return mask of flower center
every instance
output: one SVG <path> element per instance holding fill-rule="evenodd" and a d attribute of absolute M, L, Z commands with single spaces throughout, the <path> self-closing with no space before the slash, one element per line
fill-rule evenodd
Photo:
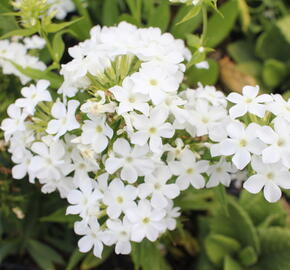
<path fill-rule="evenodd" d="M 209 122 L 209 118 L 205 117 L 203 117 L 202 120 L 203 123 L 207 124 Z"/>
<path fill-rule="evenodd" d="M 152 134 L 156 134 L 157 130 L 155 127 L 151 127 L 149 130 L 149 133 Z"/>
<path fill-rule="evenodd" d="M 216 173 L 217 171 L 218 173 L 222 172 L 222 168 L 221 167 L 217 167 L 216 169 Z"/>
<path fill-rule="evenodd" d="M 155 183 L 154 186 L 155 189 L 158 190 L 162 187 L 161 186 L 160 183 Z"/>
<path fill-rule="evenodd" d="M 96 132 L 98 133 L 102 133 L 103 131 L 103 129 L 99 124 L 96 128 Z"/>
<path fill-rule="evenodd" d="M 279 139 L 277 142 L 277 144 L 280 148 L 281 147 L 285 146 L 285 141 L 283 139 Z"/>
<path fill-rule="evenodd" d="M 274 173 L 270 172 L 267 174 L 267 178 L 270 180 L 273 180 L 274 178 Z"/>
<path fill-rule="evenodd" d="M 144 217 L 142 221 L 144 224 L 148 224 L 150 222 L 150 218 L 146 217 L 145 218 Z"/>
<path fill-rule="evenodd" d="M 248 143 L 247 142 L 245 139 L 241 139 L 240 142 L 240 146 L 242 147 L 246 147 Z"/>
<path fill-rule="evenodd" d="M 157 80 L 153 79 L 150 80 L 150 85 L 155 86 L 158 84 Z"/>
<path fill-rule="evenodd" d="M 128 101 L 130 102 L 128 103 L 133 103 L 137 100 L 133 97 L 129 97 Z"/>
<path fill-rule="evenodd" d="M 131 157 L 127 157 L 126 160 L 129 164 L 130 163 L 133 161 L 133 158 Z"/>
<path fill-rule="evenodd" d="M 188 168 L 186 171 L 187 174 L 193 174 L 194 170 L 193 168 Z"/>
<path fill-rule="evenodd" d="M 120 196 L 119 195 L 116 199 L 116 201 L 120 204 L 122 204 L 124 202 L 124 198 Z"/>
<path fill-rule="evenodd" d="M 245 103 L 249 103 L 248 104 L 252 102 L 253 100 L 250 98 L 245 98 Z"/>

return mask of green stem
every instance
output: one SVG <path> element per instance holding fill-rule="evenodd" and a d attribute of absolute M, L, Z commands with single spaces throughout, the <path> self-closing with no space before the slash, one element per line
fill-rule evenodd
<path fill-rule="evenodd" d="M 207 33 L 208 19 L 207 13 L 207 9 L 205 5 L 202 8 L 203 24 L 203 29 L 201 39 L 202 45 L 204 44 Z"/>

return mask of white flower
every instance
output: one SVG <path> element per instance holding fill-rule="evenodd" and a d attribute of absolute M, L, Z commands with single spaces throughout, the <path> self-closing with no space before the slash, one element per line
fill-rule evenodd
<path fill-rule="evenodd" d="M 149 107 L 148 103 L 146 103 L 149 99 L 149 97 L 143 94 L 136 92 L 134 88 L 134 84 L 132 80 L 130 78 L 126 78 L 123 82 L 122 87 L 120 86 L 116 86 L 109 89 L 110 93 L 111 91 L 116 99 L 116 100 L 120 102 L 117 111 L 117 113 L 121 115 L 122 114 L 131 111 L 136 110 L 141 112 L 146 115 L 148 115 L 149 111 Z"/>
<path fill-rule="evenodd" d="M 72 190 L 68 195 L 67 198 L 68 202 L 73 205 L 69 206 L 66 211 L 66 214 L 79 214 L 83 219 L 84 217 L 84 221 L 87 221 L 91 215 L 97 215 L 99 211 L 99 207 L 100 201 L 103 197 L 103 196 L 99 190 L 93 188 L 90 179 L 84 177 L 83 182 L 82 181 L 79 185 L 79 189 Z"/>
<path fill-rule="evenodd" d="M 104 237 L 104 233 L 101 229 L 99 224 L 96 219 L 92 219 L 87 223 L 83 221 L 77 222 L 76 221 L 74 228 L 76 234 L 81 235 L 85 235 L 78 241 L 78 245 L 81 252 L 87 252 L 93 248 L 93 253 L 96 257 L 101 258 L 102 253 L 103 249 L 103 243 L 102 241 Z"/>
<path fill-rule="evenodd" d="M 29 49 L 42 49 L 44 48 L 46 43 L 45 40 L 37 35 L 35 35 L 33 36 L 29 38 L 30 37 L 25 37 L 23 40 L 24 43 L 26 48 Z"/>
<path fill-rule="evenodd" d="M 74 182 L 72 177 L 65 177 L 63 176 L 59 179 L 49 178 L 43 179 L 45 178 L 39 179 L 40 184 L 42 184 L 41 191 L 44 193 L 51 193 L 57 190 L 59 193 L 61 198 L 66 198 L 69 192 L 75 188 Z"/>
<path fill-rule="evenodd" d="M 149 95 L 153 103 L 153 104 L 157 105 L 164 101 L 166 97 L 167 93 L 173 93 L 177 91 L 182 78 L 179 74 L 169 74 L 163 69 L 159 66 L 155 64 L 144 65 L 144 63 L 138 73 L 133 74 L 131 77 L 135 85 L 135 90 L 146 95 Z"/>
<path fill-rule="evenodd" d="M 230 173 L 233 173 L 237 171 L 233 166 L 233 165 L 225 160 L 225 158 L 221 158 L 219 162 L 215 164 L 209 166 L 209 170 L 208 168 L 207 173 L 210 177 L 209 180 L 206 185 L 207 188 L 209 188 L 217 186 L 221 183 L 227 187 L 229 187 L 231 181 L 231 177 Z"/>
<path fill-rule="evenodd" d="M 76 110 L 80 103 L 76 100 L 71 100 L 67 102 L 67 107 L 66 109 L 66 105 L 59 101 L 58 101 L 53 105 L 51 110 L 51 114 L 55 119 L 49 121 L 48 126 L 46 130 L 48 134 L 55 134 L 56 138 L 57 138 L 63 135 L 68 131 L 70 131 L 76 129 L 80 127 L 80 125 L 76 119 L 75 114 Z"/>
<path fill-rule="evenodd" d="M 131 240 L 135 242 L 141 242 L 145 237 L 152 241 L 156 241 L 160 233 L 164 231 L 164 227 L 163 219 L 165 215 L 165 211 L 161 209 L 154 209 L 148 200 L 142 200 L 138 202 L 138 206 L 128 209 L 126 211 L 125 215 L 132 224 L 131 236 Z"/>
<path fill-rule="evenodd" d="M 190 112 L 191 118 L 190 116 L 189 123 L 192 124 L 196 129 L 196 135 L 199 136 L 207 135 L 209 131 L 209 129 L 212 129 L 227 116 L 227 113 L 225 109 L 221 106 L 212 106 L 205 100 L 201 100 L 200 98 L 196 104 L 194 110 Z"/>
<path fill-rule="evenodd" d="M 198 99 L 202 99 L 200 98 L 207 100 L 211 105 L 216 106 L 220 105 L 221 106 L 226 107 L 227 105 L 227 101 L 223 92 L 216 90 L 217 89 L 213 86 L 201 86 L 203 85 L 199 83 L 195 93 Z"/>
<path fill-rule="evenodd" d="M 228 95 L 227 99 L 231 102 L 236 104 L 229 110 L 230 116 L 234 119 L 240 117 L 244 115 L 248 112 L 258 116 L 259 117 L 263 118 L 266 110 L 266 105 L 262 104 L 263 103 L 267 103 L 272 101 L 272 97 L 269 95 L 265 94 L 258 96 L 259 88 L 258 86 L 254 87 L 250 86 L 245 86 L 243 89 L 243 95 L 241 95 L 237 93 L 232 93 Z"/>
<path fill-rule="evenodd" d="M 181 157 L 184 150 L 188 148 L 187 144 L 186 147 L 183 142 L 180 138 L 177 138 L 175 141 L 175 143 L 176 147 L 173 147 L 169 144 L 164 145 L 164 151 L 168 152 L 166 161 L 168 162 L 173 161 L 176 159 L 180 160 Z"/>
<path fill-rule="evenodd" d="M 45 101 L 51 101 L 52 99 L 50 94 L 48 90 L 47 90 L 50 84 L 49 81 L 45 80 L 39 80 L 36 85 L 31 85 L 27 87 L 22 88 L 21 93 L 24 98 L 20 98 L 16 100 L 15 105 L 19 107 L 24 108 L 29 114 L 33 114 L 35 110 L 35 106 L 40 102 Z"/>
<path fill-rule="evenodd" d="M 57 19 L 62 20 L 66 17 L 67 13 L 71 12 L 75 10 L 75 6 L 73 1 L 71 0 L 47 0 L 47 3 L 51 5 L 49 10 L 48 13 L 53 13 Z"/>
<path fill-rule="evenodd" d="M 151 203 L 154 208 L 163 208 L 167 207 L 168 203 L 168 199 L 173 199 L 178 196 L 180 192 L 179 187 L 175 184 L 171 184 L 167 183 L 169 179 L 173 176 L 167 167 L 163 166 L 157 169 L 153 174 L 147 175 L 145 177 L 145 183 L 139 185 L 139 198 L 144 199 L 150 195 L 151 195 Z"/>
<path fill-rule="evenodd" d="M 100 153 L 107 147 L 108 143 L 108 138 L 112 138 L 113 134 L 113 131 L 106 122 L 106 118 L 101 116 L 98 117 L 94 116 L 89 116 L 91 120 L 85 120 L 83 125 L 82 128 L 81 142 L 84 144 L 90 144 L 94 147 L 93 148 L 96 153 Z"/>
<path fill-rule="evenodd" d="M 184 190 L 188 188 L 190 184 L 195 188 L 198 189 L 203 188 L 205 185 L 205 180 L 203 176 L 201 174 L 206 172 L 208 168 L 208 161 L 202 160 L 197 162 L 195 156 L 192 151 L 188 150 L 185 150 L 182 155 L 180 161 L 175 161 L 169 162 L 169 167 L 174 175 L 178 176 L 176 183 L 179 186 L 180 190 Z"/>
<path fill-rule="evenodd" d="M 49 178 L 60 179 L 62 176 L 62 172 L 67 165 L 64 160 L 65 152 L 63 145 L 60 141 L 56 141 L 48 146 L 42 142 L 36 142 L 32 144 L 31 150 L 38 155 L 32 157 L 29 168 L 32 172 L 36 174 L 37 178 Z"/>
<path fill-rule="evenodd" d="M 290 98 L 288 98 L 288 101 L 285 101 L 284 99 L 281 95 L 277 94 L 275 95 L 273 95 L 273 102 L 269 103 L 268 106 L 269 111 L 270 111 L 277 116 L 282 117 L 285 119 L 285 120 L 290 121 Z"/>
<path fill-rule="evenodd" d="M 93 100 L 89 100 L 82 105 L 80 109 L 83 112 L 93 116 L 100 116 L 100 114 L 109 113 L 114 113 L 115 111 L 116 103 L 112 102 L 108 103 L 106 103 L 106 99 L 104 91 L 97 91 L 96 95 L 101 99 L 98 101 Z"/>
<path fill-rule="evenodd" d="M 25 150 L 24 154 L 20 159 L 14 156 L 12 156 L 12 161 L 17 164 L 12 169 L 12 174 L 13 178 L 18 179 L 22 179 L 28 172 L 29 177 L 29 181 L 30 183 L 34 183 L 35 176 L 29 169 L 30 164 L 32 156 L 31 152 Z"/>
<path fill-rule="evenodd" d="M 109 234 L 112 239 L 113 239 L 113 243 L 116 244 L 115 247 L 115 253 L 117 254 L 121 254 L 125 255 L 130 254 L 131 250 L 131 244 L 130 242 L 132 225 L 125 216 L 122 223 L 122 221 L 120 220 L 116 220 L 108 219 L 106 223 L 107 226 L 109 230 Z M 107 244 L 105 241 L 104 242 Z"/>
<path fill-rule="evenodd" d="M 180 210 L 181 210 L 180 207 L 174 207 L 173 201 L 172 200 L 168 200 L 168 204 L 165 210 L 166 212 L 166 216 L 164 217 L 164 221 L 167 229 L 172 231 L 173 230 L 176 228 L 176 218 L 180 216 L 181 215 Z"/>
<path fill-rule="evenodd" d="M 229 156 L 233 155 L 232 161 L 236 167 L 240 170 L 244 169 L 251 160 L 251 153 L 259 155 L 265 147 L 264 143 L 259 139 L 257 137 L 257 131 L 259 130 L 260 126 L 252 122 L 247 128 L 240 122 L 231 122 L 226 128 L 229 138 L 221 142 L 219 146 L 219 150 L 221 155 Z"/>
<path fill-rule="evenodd" d="M 275 163 L 281 160 L 284 166 L 290 168 L 290 126 L 288 122 L 282 118 L 277 117 L 274 121 L 274 130 L 268 126 L 264 126 L 259 129 L 257 133 L 259 137 L 264 143 L 268 144 L 268 147 L 265 148 L 262 153 L 263 161 L 265 163 Z"/>
<path fill-rule="evenodd" d="M 173 126 L 169 123 L 165 123 L 168 117 L 168 112 L 161 107 L 156 107 L 151 110 L 148 118 L 143 115 L 134 115 L 133 125 L 138 131 L 131 135 L 131 139 L 132 143 L 140 145 L 145 145 L 149 138 L 149 143 L 150 149 L 154 152 L 160 152 L 162 149 L 162 137 L 166 138 L 170 138 L 174 135 L 174 131 Z"/>
<path fill-rule="evenodd" d="M 132 150 L 127 140 L 122 138 L 118 138 L 115 142 L 113 146 L 113 154 L 107 159 L 105 163 L 105 170 L 111 174 L 115 173 L 118 169 L 122 168 L 120 176 L 122 180 L 126 180 L 130 183 L 134 183 L 137 179 L 138 176 L 143 176 L 147 174 L 152 172 L 154 168 L 154 164 L 152 160 L 149 159 L 146 155 L 148 154 L 149 150 L 147 145 L 142 146 L 135 146 Z"/>
<path fill-rule="evenodd" d="M 12 104 L 7 108 L 7 113 L 10 118 L 4 119 L 1 124 L 1 128 L 4 132 L 5 140 L 8 141 L 12 134 L 13 134 L 18 131 L 25 131 L 26 129 L 25 124 L 24 122 L 28 114 L 14 104 Z"/>
<path fill-rule="evenodd" d="M 109 217 L 113 219 L 114 219 L 118 218 L 121 214 L 123 212 L 127 209 L 135 206 L 135 204 L 134 200 L 136 199 L 137 195 L 137 190 L 134 186 L 130 185 L 125 186 L 123 182 L 119 179 L 114 179 L 110 184 L 107 190 L 104 195 L 103 202 L 108 206 L 106 210 Z"/>
<path fill-rule="evenodd" d="M 290 189 L 290 173 L 287 168 L 280 164 L 282 163 L 267 164 L 263 163 L 261 159 L 257 157 L 255 157 L 252 162 L 252 167 L 256 172 L 256 174 L 251 176 L 244 184 L 243 187 L 250 192 L 255 194 L 261 191 L 264 186 L 264 195 L 266 199 L 270 202 L 275 202 L 279 200 L 281 196 L 281 192 L 280 187 L 286 189 Z"/>

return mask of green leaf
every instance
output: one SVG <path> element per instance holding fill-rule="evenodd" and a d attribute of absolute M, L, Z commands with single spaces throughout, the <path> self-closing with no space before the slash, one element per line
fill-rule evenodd
<path fill-rule="evenodd" d="M 114 250 L 110 247 L 105 247 L 103 251 L 102 257 L 101 259 L 96 257 L 91 253 L 87 254 L 81 265 L 80 269 L 83 270 L 88 270 L 96 267 L 100 265 L 105 262 L 112 252 Z"/>
<path fill-rule="evenodd" d="M 287 40 L 289 44 L 290 42 L 290 27 L 289 29 L 290 21 L 290 15 L 288 15 L 277 21 L 277 26 L 281 32 L 285 39 L 286 40 Z"/>
<path fill-rule="evenodd" d="M 209 210 L 215 207 L 216 207 L 216 201 L 214 201 L 214 193 L 213 191 L 208 189 L 203 190 L 199 190 L 189 189 L 183 192 L 182 192 L 180 196 L 176 199 L 175 204 L 180 207 L 181 207 L 183 211 L 196 210 L 196 211 L 201 210 Z"/>
<path fill-rule="evenodd" d="M 258 57 L 264 60 L 271 59 L 271 58 L 279 60 L 284 62 L 290 60 L 290 45 L 285 38 L 279 29 L 276 25 L 272 25 L 267 31 L 261 34 L 258 38 L 256 42 L 256 48 L 255 50 Z"/>
<path fill-rule="evenodd" d="M 181 24 L 177 24 L 189 11 L 191 7 L 189 6 L 183 5 L 178 11 L 172 23 L 172 27 L 171 27 L 170 31 L 176 38 L 180 38 L 184 39 L 187 34 L 191 33 L 198 28 L 198 27 L 201 23 L 202 19 L 202 14 L 200 13 L 196 16 L 185 22 Z"/>
<path fill-rule="evenodd" d="M 253 265 L 257 262 L 258 258 L 257 254 L 253 247 L 250 246 L 245 248 L 239 253 L 239 259 L 241 263 L 245 266 L 251 266 Z"/>
<path fill-rule="evenodd" d="M 61 256 L 54 250 L 50 247 L 38 241 L 30 239 L 31 240 L 28 240 L 26 244 L 27 248 L 28 251 L 31 256 L 40 267 L 45 270 L 55 269 L 54 267 L 54 263 L 60 264 L 64 264 L 64 262 Z"/>
<path fill-rule="evenodd" d="M 122 14 L 118 19 L 117 21 L 118 23 L 124 21 L 125 21 L 129 23 L 134 25 L 139 26 L 139 22 L 131 15 L 127 14 Z"/>
<path fill-rule="evenodd" d="M 222 4 L 219 10 L 223 14 L 223 18 L 219 14 L 215 14 L 209 19 L 208 26 L 206 45 L 207 46 L 213 48 L 217 46 L 219 44 L 228 36 L 232 29 L 238 16 L 238 4 L 237 0 L 230 0 Z"/>
<path fill-rule="evenodd" d="M 257 59 L 257 57 L 255 55 L 255 47 L 253 43 L 253 42 L 246 40 L 241 40 L 229 44 L 227 48 L 228 53 L 230 54 L 231 58 L 233 58 L 235 62 L 240 63 L 252 61 Z"/>
<path fill-rule="evenodd" d="M 252 246 L 259 253 L 260 245 L 257 232 L 249 216 L 245 210 L 232 198 L 228 196 L 228 209 L 229 215 L 226 215 L 223 208 L 219 208 L 216 212 L 214 216 L 211 221 L 211 232 L 214 234 L 219 234 L 227 236 L 236 239 L 240 243 L 242 247 Z"/>
<path fill-rule="evenodd" d="M 238 70 L 239 70 L 244 73 L 254 77 L 259 78 L 261 75 L 263 67 L 263 64 L 261 62 L 257 61 L 246 61 L 237 65 Z"/>
<path fill-rule="evenodd" d="M 85 253 L 81 253 L 78 248 L 71 254 L 71 255 L 69 259 L 68 263 L 65 269 L 66 270 L 72 270 L 76 269 L 76 267 L 78 264 L 86 254 Z"/>
<path fill-rule="evenodd" d="M 265 62 L 262 73 L 262 77 L 266 85 L 271 88 L 276 87 L 280 84 L 281 84 L 287 75 L 287 68 L 285 64 L 275 59 L 269 59 Z"/>
<path fill-rule="evenodd" d="M 196 83 L 200 82 L 204 85 L 215 85 L 218 79 L 219 75 L 219 68 L 218 64 L 215 60 L 211 59 L 206 59 L 209 65 L 209 69 L 200 69 L 195 66 L 193 66 L 189 69 L 186 72 L 187 83 L 190 85 Z"/>
<path fill-rule="evenodd" d="M 61 32 L 56 33 L 54 37 L 53 38 L 52 44 L 54 57 L 54 60 L 58 63 L 61 59 L 63 55 L 65 48 L 64 41 L 63 43 L 62 35 L 65 33 L 61 31 Z"/>
<path fill-rule="evenodd" d="M 243 269 L 239 264 L 239 263 L 235 261 L 232 257 L 228 256 L 226 256 L 224 262 L 224 266 L 223 270 L 243 270 Z"/>
<path fill-rule="evenodd" d="M 67 22 L 60 23 L 56 24 L 57 23 L 52 23 L 46 26 L 45 29 L 48 33 L 54 33 L 59 31 L 70 26 L 79 22 L 84 19 L 82 16 L 81 18 L 77 18 L 71 21 Z"/>
<path fill-rule="evenodd" d="M 240 204 L 245 210 L 251 218 L 255 226 L 261 226 L 265 227 L 272 226 L 286 226 L 287 212 L 280 201 L 276 203 L 270 203 L 266 201 L 262 193 L 256 194 L 252 194 L 243 189 L 240 198 Z"/>
<path fill-rule="evenodd" d="M 18 239 L 16 240 L 4 241 L 0 241 L 0 266 L 2 262 L 7 256 L 8 256 L 15 252 L 19 246 L 19 241 Z"/>
<path fill-rule="evenodd" d="M 13 62 L 11 62 L 20 72 L 29 77 L 35 80 L 45 79 L 49 81 L 50 81 L 51 85 L 52 88 L 56 88 L 55 89 L 60 87 L 62 83 L 62 77 L 61 77 L 55 73 L 46 71 L 39 70 L 28 67 L 24 68 L 21 66 Z"/>
<path fill-rule="evenodd" d="M 171 270 L 170 266 L 168 264 L 165 260 L 163 255 L 162 255 L 160 250 L 157 247 L 157 242 L 153 243 L 147 240 L 143 240 L 141 243 L 135 244 L 134 243 L 133 248 L 131 253 L 131 257 L 134 263 L 134 269 L 137 270 L 141 268 L 143 270 Z"/>
<path fill-rule="evenodd" d="M 110 26 L 114 25 L 117 21 L 119 16 L 119 13 L 118 0 L 105 0 L 104 3 L 102 13 L 102 21 L 104 25 Z"/>
<path fill-rule="evenodd" d="M 220 185 L 215 188 L 215 190 L 216 194 L 221 207 L 223 210 L 225 215 L 229 216 L 228 202 L 227 198 L 226 189 L 225 191 L 225 186 L 221 184 L 218 184 Z"/>
<path fill-rule="evenodd" d="M 152 11 L 151 15 L 148 20 L 148 26 L 159 27 L 162 31 L 166 31 L 167 28 L 169 24 L 170 16 L 170 9 L 169 2 L 163 1 L 162 1 L 159 6 Z"/>
<path fill-rule="evenodd" d="M 242 26 L 242 30 L 246 33 L 250 25 L 251 21 L 250 13 L 249 8 L 249 7 L 246 0 L 238 0 L 238 4 L 240 12 Z"/>
<path fill-rule="evenodd" d="M 74 4 L 75 4 L 77 9 L 79 13 L 84 19 L 85 20 L 81 21 L 83 32 L 87 33 L 88 37 L 89 36 L 89 32 L 90 30 L 93 26 L 93 24 L 90 17 L 88 10 L 89 9 L 85 7 L 86 3 L 80 0 L 73 0 Z"/>
<path fill-rule="evenodd" d="M 261 252 L 257 264 L 248 270 L 286 270 L 290 269 L 290 261 L 289 257 L 290 251 L 290 231 L 287 229 L 277 228 L 273 227 L 273 228 L 264 229 L 259 231 L 259 236 L 261 240 Z"/>
<path fill-rule="evenodd" d="M 73 215 L 66 215 L 66 206 L 55 211 L 51 214 L 47 216 L 43 217 L 40 218 L 40 221 L 43 222 L 49 222 L 64 223 L 68 223 L 72 224 L 80 219 L 77 216 Z"/>
<path fill-rule="evenodd" d="M 191 19 L 195 17 L 200 13 L 202 6 L 200 5 L 194 5 L 196 6 L 191 6 L 186 15 L 178 22 L 177 21 L 177 25 L 179 25 L 190 20 Z"/>
<path fill-rule="evenodd" d="M 238 241 L 232 238 L 222 235 L 216 234 L 212 234 L 207 237 L 205 241 L 205 246 L 206 252 L 208 256 L 213 263 L 217 265 L 221 265 L 224 259 L 227 255 L 232 255 L 238 251 L 241 247 Z"/>
<path fill-rule="evenodd" d="M 32 35 L 37 32 L 37 29 L 35 28 L 30 28 L 26 29 L 17 29 L 7 33 L 0 37 L 0 39 L 5 39 L 15 36 L 28 36 Z"/>
<path fill-rule="evenodd" d="M 11 10 L 8 8 L 8 4 L 6 7 L 5 3 L 1 3 L 0 6 L 0 35 L 2 35 L 13 30 L 17 29 L 18 27 L 18 25 L 16 21 L 15 17 L 9 17 L 3 16 L 3 13 L 8 12 Z"/>

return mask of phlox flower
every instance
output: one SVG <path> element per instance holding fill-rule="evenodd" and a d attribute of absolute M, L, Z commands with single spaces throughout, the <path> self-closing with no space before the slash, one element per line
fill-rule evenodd
<path fill-rule="evenodd" d="M 248 112 L 258 116 L 259 117 L 263 118 L 267 107 L 264 103 L 268 103 L 272 101 L 272 97 L 269 95 L 265 94 L 258 96 L 259 91 L 259 87 L 257 85 L 256 87 L 250 86 L 245 86 L 242 91 L 242 95 L 241 95 L 237 93 L 232 93 L 228 95 L 227 99 L 231 102 L 235 104 L 237 104 L 230 108 L 229 112 L 231 117 L 234 119 L 240 117 L 244 115 Z"/>
<path fill-rule="evenodd" d="M 255 194 L 259 192 L 263 189 L 264 195 L 267 201 L 271 202 L 275 202 L 279 200 L 282 194 L 280 188 L 290 189 L 290 174 L 289 170 L 280 163 L 265 164 L 259 157 L 255 157 L 252 162 L 252 167 L 256 172 L 256 174 L 250 176 L 246 182 L 244 182 L 243 187 L 250 192 Z"/>

